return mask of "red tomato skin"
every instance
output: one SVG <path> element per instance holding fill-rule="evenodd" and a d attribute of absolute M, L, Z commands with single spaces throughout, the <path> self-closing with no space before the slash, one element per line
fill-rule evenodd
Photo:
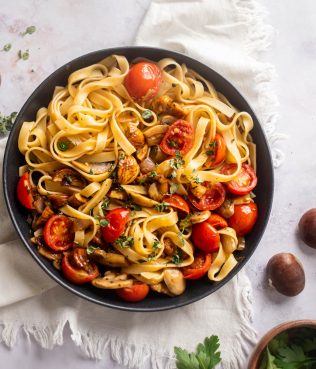
<path fill-rule="evenodd" d="M 202 251 L 206 253 L 211 253 L 219 251 L 220 240 L 220 236 L 216 230 L 211 224 L 206 221 L 192 225 L 192 239 L 195 247 Z"/>
<path fill-rule="evenodd" d="M 109 224 L 106 226 L 101 228 L 102 235 L 105 241 L 111 243 L 115 242 L 124 232 L 126 223 L 127 223 L 128 217 L 131 211 L 125 208 L 118 208 L 111 211 L 106 215 L 105 219 L 109 221 Z"/>
<path fill-rule="evenodd" d="M 221 206 L 223 203 L 225 199 L 226 193 L 224 186 L 220 183 L 219 183 L 212 184 L 207 184 L 208 189 L 207 190 L 205 194 L 200 198 L 196 198 L 193 194 L 189 193 L 189 199 L 191 203 L 192 203 L 194 207 L 201 211 L 208 210 L 214 210 Z"/>
<path fill-rule="evenodd" d="M 217 214 L 213 213 L 206 221 L 211 224 L 214 228 L 218 230 L 219 229 L 226 228 L 228 225 L 227 221 L 224 218 Z"/>
<path fill-rule="evenodd" d="M 186 267 L 182 268 L 183 275 L 185 279 L 194 280 L 196 280 L 202 278 L 208 271 L 211 265 L 212 261 L 212 255 L 210 254 L 200 254 L 196 256 L 194 262 L 190 265 Z M 204 265 L 200 266 L 199 264 L 200 260 L 197 259 L 206 259 L 202 261 Z"/>
<path fill-rule="evenodd" d="M 206 162 L 205 165 L 208 169 L 214 168 L 218 166 L 224 162 L 226 155 L 226 144 L 224 139 L 221 134 L 216 133 L 214 140 L 216 144 L 216 149 L 214 153 L 214 155 L 211 155 Z"/>
<path fill-rule="evenodd" d="M 156 64 L 149 62 L 140 62 L 131 66 L 129 71 L 127 75 L 124 80 L 124 84 L 129 94 L 134 100 L 139 101 L 147 101 L 152 99 L 157 93 L 160 87 L 162 79 L 162 74 L 160 68 Z"/>
<path fill-rule="evenodd" d="M 31 193 L 31 187 L 29 179 L 29 173 L 25 172 L 19 179 L 17 186 L 17 196 L 19 201 L 22 205 L 28 209 L 34 209 L 33 202 L 33 197 Z"/>
<path fill-rule="evenodd" d="M 75 268 L 76 267 L 72 266 L 69 260 L 69 254 L 71 253 L 65 253 L 62 259 L 62 261 L 61 265 L 62 271 L 66 279 L 72 283 L 77 285 L 81 285 L 89 282 L 98 277 L 99 273 L 98 267 L 94 264 L 95 263 L 90 262 L 93 269 L 92 273 L 89 273 L 84 270 Z"/>
<path fill-rule="evenodd" d="M 119 289 L 116 290 L 116 294 L 122 299 L 125 301 L 132 302 L 137 302 L 141 301 L 145 299 L 149 292 L 149 288 L 147 284 L 143 283 L 136 283 L 131 286 L 132 287 L 127 287 Z"/>
<path fill-rule="evenodd" d="M 235 229 L 237 235 L 241 237 L 246 235 L 251 232 L 256 222 L 258 215 L 258 211 L 257 206 L 253 201 L 248 204 L 242 204 L 234 206 L 234 213 L 228 220 L 229 226 Z"/>
<path fill-rule="evenodd" d="M 74 237 L 70 233 L 72 225 L 70 220 L 67 216 L 63 215 L 54 215 L 49 218 L 44 227 L 44 239 L 47 246 L 52 250 L 56 252 L 60 252 L 68 250 L 73 244 Z M 65 228 L 65 227 L 69 229 L 69 234 L 63 234 L 61 229 L 59 233 L 60 238 L 56 233 L 55 228 L 59 225 L 57 224 L 61 222 L 60 226 Z M 61 237 L 65 236 L 66 240 L 64 245 L 59 245 L 56 243 L 61 242 Z M 54 228 L 54 224 L 55 222 L 55 226 Z"/>
<path fill-rule="evenodd" d="M 190 213 L 190 209 L 188 204 L 180 195 L 174 194 L 172 195 L 167 195 L 163 197 L 163 201 L 171 205 L 171 206 L 183 211 L 184 213 L 188 214 Z"/>
<path fill-rule="evenodd" d="M 253 190 L 256 187 L 257 183 L 257 177 L 253 169 L 250 165 L 246 164 L 242 164 L 242 168 L 239 177 L 245 176 L 250 182 L 248 185 L 244 186 L 239 185 L 239 183 L 235 180 L 230 181 L 226 183 L 226 184 L 228 191 L 234 194 L 239 195 L 243 195 L 247 194 Z M 236 164 L 228 164 L 222 168 L 222 173 L 226 173 L 231 169 L 236 168 Z"/>
<path fill-rule="evenodd" d="M 164 153 L 168 155 L 175 156 L 178 151 L 182 156 L 189 152 L 193 146 L 194 138 L 194 129 L 192 124 L 184 120 L 180 119 L 170 125 L 168 130 L 165 134 L 160 144 L 160 148 Z M 179 143 L 179 147 L 174 147 L 170 146 L 170 141 L 175 141 L 173 142 Z"/>

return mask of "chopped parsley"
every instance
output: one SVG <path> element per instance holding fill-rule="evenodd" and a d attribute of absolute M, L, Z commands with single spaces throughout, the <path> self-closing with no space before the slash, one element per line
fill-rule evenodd
<path fill-rule="evenodd" d="M 109 222 L 110 224 L 109 220 L 106 219 L 102 219 L 100 221 L 99 220 L 100 226 L 104 227 L 108 226 Z"/>
<path fill-rule="evenodd" d="M 161 212 L 163 212 L 167 209 L 166 208 L 170 206 L 168 203 L 164 202 L 163 202 L 161 203 L 160 203 L 154 206 L 156 207 L 154 207 L 157 211 Z"/>
<path fill-rule="evenodd" d="M 209 149 L 206 152 L 207 155 L 210 156 L 215 155 L 215 154 L 217 147 L 217 141 L 213 140 L 215 141 L 211 141 L 209 145 Z"/>
<path fill-rule="evenodd" d="M 101 248 L 97 247 L 90 245 L 89 247 L 88 245 L 86 252 L 87 250 L 87 254 L 89 255 L 93 254 L 95 250 L 101 250 L 99 249 Z"/>
<path fill-rule="evenodd" d="M 0 135 L 3 135 L 8 134 L 8 133 L 11 129 L 13 125 L 17 115 L 17 112 L 12 112 L 10 115 L 6 116 L 1 113 L 0 114 Z"/>
<path fill-rule="evenodd" d="M 179 187 L 179 184 L 173 183 L 171 183 L 169 193 L 172 194 L 176 193 Z"/>
<path fill-rule="evenodd" d="M 153 114 L 151 110 L 148 109 L 142 112 L 142 117 L 145 121 L 152 120 L 153 118 Z"/>
<path fill-rule="evenodd" d="M 71 147 L 72 143 L 69 141 L 59 141 L 57 144 L 58 149 L 61 151 L 66 151 Z"/>
<path fill-rule="evenodd" d="M 94 175 L 94 172 L 90 167 L 89 174 Z"/>
<path fill-rule="evenodd" d="M 12 44 L 10 43 L 8 43 L 4 45 L 1 51 L 3 51 L 7 52 L 11 50 L 12 46 Z"/>
<path fill-rule="evenodd" d="M 107 209 L 109 205 L 111 200 L 108 198 L 106 196 L 101 206 L 102 209 L 105 210 Z"/>
<path fill-rule="evenodd" d="M 169 140 L 167 141 L 170 146 L 174 148 L 179 148 L 179 146 L 177 142 L 173 140 Z"/>
<path fill-rule="evenodd" d="M 188 215 L 180 221 L 179 226 L 180 224 L 180 229 L 181 233 L 183 233 L 185 229 L 186 228 L 190 226 L 191 226 L 191 216 L 190 214 Z"/>
<path fill-rule="evenodd" d="M 182 157 L 180 153 L 181 152 L 177 150 L 176 152 L 176 156 L 172 159 L 169 160 L 169 164 L 171 168 L 175 169 L 179 169 L 183 166 L 185 162 Z"/>
<path fill-rule="evenodd" d="M 181 249 L 177 249 L 175 253 L 174 255 L 173 253 L 172 259 L 172 263 L 175 263 L 173 264 L 178 265 L 182 263 L 183 262 L 183 258 L 182 256 L 183 254 Z"/>
<path fill-rule="evenodd" d="M 27 51 L 22 52 L 22 50 L 20 50 L 18 51 L 18 55 L 19 59 L 25 60 L 24 61 L 29 59 L 29 49 L 25 50 Z"/>
<path fill-rule="evenodd" d="M 70 184 L 72 183 L 72 177 L 69 175 L 67 175 L 64 177 L 67 183 Z"/>
<path fill-rule="evenodd" d="M 28 26 L 24 32 L 20 32 L 21 37 L 22 36 L 26 36 L 24 35 L 30 34 L 30 35 L 34 33 L 36 31 L 36 27 L 34 26 L 29 26 L 29 28 Z"/>
<path fill-rule="evenodd" d="M 147 176 L 152 178 L 157 176 L 158 175 L 156 171 L 152 171 L 148 174 L 149 175 Z"/>
<path fill-rule="evenodd" d="M 121 236 L 114 242 L 118 245 L 125 248 L 133 246 L 134 242 L 134 241 L 133 237 L 127 237 L 124 235 Z"/>

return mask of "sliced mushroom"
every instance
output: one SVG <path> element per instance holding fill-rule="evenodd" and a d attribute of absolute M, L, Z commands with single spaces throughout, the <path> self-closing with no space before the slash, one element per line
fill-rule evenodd
<path fill-rule="evenodd" d="M 225 218 L 230 218 L 234 213 L 234 203 L 231 198 L 226 198 L 222 205 L 217 209 L 218 213 Z"/>
<path fill-rule="evenodd" d="M 179 223 L 180 228 L 186 228 L 192 226 L 193 224 L 200 223 L 205 221 L 210 217 L 211 213 L 211 212 L 207 210 L 208 211 L 196 212 L 181 220 Z"/>
<path fill-rule="evenodd" d="M 172 297 L 174 296 L 168 289 L 165 283 L 162 282 L 160 283 L 150 285 L 150 288 L 154 291 L 160 293 L 165 294 Z"/>
<path fill-rule="evenodd" d="M 54 211 L 50 208 L 51 207 L 46 206 L 40 217 L 37 219 L 36 223 L 36 227 L 38 228 L 44 225 L 51 216 L 55 215 Z"/>
<path fill-rule="evenodd" d="M 152 159 L 148 157 L 142 161 L 140 165 L 140 169 L 141 173 L 146 174 L 151 172 L 155 170 L 156 166 Z"/>
<path fill-rule="evenodd" d="M 156 145 L 151 148 L 150 156 L 153 160 L 156 163 L 160 163 L 167 159 L 168 156 L 164 153 L 162 151 L 159 146 L 160 145 Z"/>
<path fill-rule="evenodd" d="M 39 253 L 46 258 L 53 261 L 53 260 L 60 259 L 61 259 L 62 255 L 62 254 L 53 253 L 53 252 L 48 249 L 44 246 L 40 245 L 39 244 L 37 248 Z"/>
<path fill-rule="evenodd" d="M 33 205 L 38 214 L 41 214 L 44 210 L 45 206 L 45 202 L 42 196 L 38 195 L 35 200 L 34 202 L 33 200 Z"/>
<path fill-rule="evenodd" d="M 88 219 L 84 219 L 72 218 L 73 222 L 73 231 L 75 232 L 87 229 L 88 227 L 92 225 L 92 221 Z"/>
<path fill-rule="evenodd" d="M 75 194 L 74 194 L 70 197 L 69 197 L 68 201 L 69 205 L 75 208 L 77 208 L 83 204 L 85 204 L 87 201 L 88 200 L 81 195 L 82 194 L 77 193 Z"/>
<path fill-rule="evenodd" d="M 148 197 L 136 193 L 132 193 L 131 191 L 130 196 L 131 196 L 134 203 L 143 207 L 153 207 L 158 204 L 158 202 L 148 198 Z"/>
<path fill-rule="evenodd" d="M 104 277 L 95 279 L 91 282 L 94 287 L 105 289 L 116 289 L 121 288 L 130 287 L 134 284 L 132 279 L 127 279 L 127 274 L 120 274 L 108 271 L 104 275 Z"/>
<path fill-rule="evenodd" d="M 173 255 L 176 251 L 177 247 L 172 241 L 170 238 L 164 238 L 163 242 L 164 246 L 164 253 L 169 256 Z"/>
<path fill-rule="evenodd" d="M 173 295 L 178 295 L 182 294 L 185 290 L 186 286 L 186 282 L 181 271 L 177 269 L 173 269 L 169 268 L 171 269 L 165 269 L 164 276 L 164 282 L 165 282 L 168 289 Z"/>
<path fill-rule="evenodd" d="M 113 190 L 112 189 L 108 196 L 113 199 L 121 200 L 125 201 L 127 199 L 127 195 L 125 191 Z"/>
<path fill-rule="evenodd" d="M 86 186 L 86 180 L 77 172 L 74 169 L 70 168 L 64 168 L 62 169 L 56 170 L 53 175 L 52 180 L 55 182 L 59 182 L 63 185 L 68 186 L 78 187 L 82 188 Z"/>
<path fill-rule="evenodd" d="M 178 118 L 174 116 L 170 115 L 164 115 L 160 120 L 160 122 L 161 124 L 170 125 L 174 123 L 174 122 L 178 120 Z"/>
<path fill-rule="evenodd" d="M 152 127 L 151 127 L 144 132 L 144 134 L 146 137 L 147 142 L 148 146 L 152 146 L 160 144 L 160 143 L 168 129 L 169 129 L 169 127 L 165 125 L 156 125 Z"/>
<path fill-rule="evenodd" d="M 65 194 L 55 194 L 53 195 L 49 195 L 48 198 L 53 207 L 58 209 L 63 206 L 67 204 L 67 201 L 69 196 Z"/>
<path fill-rule="evenodd" d="M 202 197 L 205 193 L 207 189 L 206 187 L 200 184 L 197 184 L 193 182 L 191 184 L 190 182 L 191 188 L 191 190 L 192 194 L 198 198 Z"/>
<path fill-rule="evenodd" d="M 54 260 L 52 264 L 53 264 L 53 265 L 57 270 L 61 270 L 61 266 L 62 258 L 57 258 L 59 259 Z"/>
<path fill-rule="evenodd" d="M 178 103 L 173 100 L 170 96 L 166 95 L 162 95 L 154 100 L 153 103 L 153 107 L 155 112 L 159 114 L 163 113 L 167 113 L 175 116 L 179 118 L 183 118 L 188 114 L 188 110 L 183 107 Z"/>
<path fill-rule="evenodd" d="M 128 266 L 128 263 L 125 257 L 122 255 L 114 253 L 107 253 L 107 251 L 95 249 L 92 254 L 89 255 L 93 260 L 100 264 L 105 266 L 118 267 L 124 267 Z"/>
<path fill-rule="evenodd" d="M 126 184 L 130 183 L 134 181 L 138 175 L 140 170 L 138 164 L 136 160 L 133 156 L 128 156 L 126 155 L 122 152 L 120 152 L 119 155 L 118 169 L 117 173 L 118 177 L 118 182 L 121 184 Z"/>
<path fill-rule="evenodd" d="M 245 238 L 243 237 L 238 237 L 238 241 L 237 250 L 241 251 L 245 249 Z"/>
<path fill-rule="evenodd" d="M 128 139 L 136 149 L 141 148 L 145 145 L 145 137 L 143 133 L 136 125 L 132 123 L 128 123 L 125 132 L 126 136 Z"/>
<path fill-rule="evenodd" d="M 140 161 L 142 161 L 146 158 L 148 151 L 148 145 L 146 144 L 141 148 L 139 148 L 137 149 L 135 154 L 137 159 Z"/>
<path fill-rule="evenodd" d="M 110 162 L 99 162 L 97 163 L 87 163 L 87 165 L 89 168 L 89 172 L 91 172 L 96 175 L 105 173 L 106 172 L 112 170 L 112 168 L 113 164 Z"/>
<path fill-rule="evenodd" d="M 156 201 L 161 202 L 163 197 L 163 195 L 159 192 L 158 187 L 156 183 L 152 183 L 149 187 L 148 190 L 148 194 L 150 198 Z"/>

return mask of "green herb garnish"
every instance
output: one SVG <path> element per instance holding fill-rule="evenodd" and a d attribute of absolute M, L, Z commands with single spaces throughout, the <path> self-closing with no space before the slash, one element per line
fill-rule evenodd
<path fill-rule="evenodd" d="M 93 245 L 89 246 L 88 246 L 86 250 L 88 255 L 89 255 L 93 254 L 95 250 L 100 250 L 100 249 L 99 247 L 91 246 Z"/>
<path fill-rule="evenodd" d="M 142 113 L 142 117 L 145 121 L 152 120 L 153 116 L 153 115 L 152 111 L 147 109 L 148 110 L 143 111 Z"/>
<path fill-rule="evenodd" d="M 185 162 L 182 158 L 180 151 L 177 150 L 176 152 L 176 156 L 172 159 L 169 160 L 169 164 L 171 168 L 175 169 L 179 169 L 183 166 Z"/>
<path fill-rule="evenodd" d="M 108 226 L 109 222 L 110 224 L 109 220 L 105 219 L 101 219 L 99 222 L 100 226 L 104 227 Z"/>
<path fill-rule="evenodd" d="M 111 200 L 108 198 L 106 196 L 101 206 L 102 209 L 105 210 L 107 209 L 109 205 Z"/>
<path fill-rule="evenodd" d="M 89 173 L 90 175 L 94 175 L 94 170 L 93 172 L 92 168 L 90 168 Z"/>
<path fill-rule="evenodd" d="M 173 183 L 171 183 L 169 193 L 172 194 L 176 193 L 179 188 L 179 184 Z"/>
<path fill-rule="evenodd" d="M 177 142 L 173 140 L 169 140 L 167 141 L 170 146 L 174 148 L 179 148 L 179 146 Z"/>
<path fill-rule="evenodd" d="M 157 176 L 158 175 L 156 171 L 152 171 L 148 174 L 149 175 L 147 176 L 152 178 Z"/>
<path fill-rule="evenodd" d="M 10 43 L 6 44 L 5 44 L 2 49 L 1 51 L 3 51 L 7 52 L 11 50 L 12 46 L 12 44 Z"/>
<path fill-rule="evenodd" d="M 17 112 L 13 112 L 8 116 L 6 116 L 1 113 L 0 114 L 0 135 L 4 135 L 8 134 L 12 127 L 16 118 L 17 114 Z"/>
<path fill-rule="evenodd" d="M 67 183 L 70 184 L 72 183 L 72 177 L 69 175 L 67 175 L 64 177 Z"/>
<path fill-rule="evenodd" d="M 203 343 L 199 343 L 194 353 L 190 353 L 184 349 L 177 347 L 173 348 L 176 355 L 176 365 L 178 369 L 211 369 L 215 367 L 221 360 L 219 349 L 219 340 L 218 336 L 212 336 L 205 338 Z"/>
<path fill-rule="evenodd" d="M 180 229 L 181 233 L 183 233 L 185 229 L 186 228 L 190 226 L 191 226 L 191 216 L 190 214 L 188 215 L 179 222 Z"/>
<path fill-rule="evenodd" d="M 71 142 L 69 141 L 59 141 L 57 144 L 58 149 L 61 151 L 66 151 L 70 148 L 71 144 Z"/>
<path fill-rule="evenodd" d="M 30 35 L 34 33 L 36 31 L 36 27 L 34 26 L 29 26 L 29 28 L 28 26 L 24 32 L 20 32 L 21 37 L 22 36 L 26 36 L 24 35 L 30 34 Z"/>
<path fill-rule="evenodd" d="M 173 253 L 172 259 L 172 263 L 175 263 L 173 264 L 178 265 L 182 263 L 183 261 L 183 257 L 182 259 L 183 254 L 181 249 L 177 249 L 175 253 L 174 255 Z"/>
<path fill-rule="evenodd" d="M 115 242 L 115 243 L 122 247 L 126 247 L 125 248 L 133 246 L 134 242 L 134 241 L 133 237 L 126 237 L 125 235 L 121 235 Z"/>
<path fill-rule="evenodd" d="M 209 145 L 209 149 L 206 152 L 207 155 L 210 156 L 214 155 L 217 147 L 217 141 L 213 140 L 215 141 L 211 141 Z"/>
<path fill-rule="evenodd" d="M 163 202 L 161 203 L 160 203 L 154 206 L 156 207 L 154 207 L 157 211 L 161 212 L 163 212 L 167 209 L 166 208 L 170 206 L 168 203 L 164 202 Z"/>
<path fill-rule="evenodd" d="M 20 50 L 18 51 L 18 55 L 19 59 L 21 59 L 25 61 L 25 60 L 29 59 L 29 50 L 27 49 L 26 51 L 22 52 L 22 50 Z"/>

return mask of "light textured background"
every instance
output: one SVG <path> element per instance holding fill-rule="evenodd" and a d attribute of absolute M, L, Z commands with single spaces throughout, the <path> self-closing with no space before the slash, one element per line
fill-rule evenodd
<path fill-rule="evenodd" d="M 316 280 L 316 251 L 308 248 L 301 243 L 296 236 L 298 220 L 303 212 L 312 207 L 316 207 L 315 191 L 316 181 L 316 131 L 315 127 L 316 115 L 314 108 L 316 99 L 316 62 L 316 2 L 312 0 L 303 0 L 299 1 L 289 0 L 285 3 L 279 0 L 260 0 L 271 12 L 268 20 L 277 30 L 276 38 L 266 59 L 276 65 L 278 76 L 276 87 L 280 101 L 278 130 L 288 135 L 289 139 L 280 144 L 287 156 L 285 163 L 275 173 L 275 195 L 272 215 L 266 232 L 256 252 L 246 267 L 253 283 L 254 292 L 255 326 L 260 336 L 273 326 L 281 322 L 292 319 L 312 318 L 316 319 L 316 301 L 314 295 Z M 75 22 L 75 17 L 71 17 L 79 3 L 91 18 L 106 25 L 103 48 L 131 44 L 139 24 L 151 0 L 108 0 L 108 12 L 100 15 L 96 9 L 89 9 L 89 2 L 81 2 L 64 0 L 64 19 L 54 20 L 52 30 L 48 25 L 52 23 L 47 13 L 47 32 L 60 32 L 60 37 L 74 39 L 76 35 L 68 35 L 63 32 L 63 22 Z M 22 335 L 14 349 L 10 350 L 0 344 L 0 369 L 5 364 L 5 368 L 30 367 L 34 369 L 54 369 L 63 367 L 80 369 L 109 368 L 117 369 L 122 368 L 110 360 L 101 362 L 91 361 L 84 357 L 72 343 L 69 337 L 69 331 L 65 331 L 65 344 L 50 351 L 43 350 L 37 344 L 32 344 Z M 282 251 L 294 252 L 303 262 L 306 273 L 306 287 L 302 294 L 295 298 L 284 298 L 268 288 L 264 276 L 264 268 L 271 255 Z M 9 110 L 17 105 L 9 93 L 11 87 L 8 81 L 3 81 L 0 91 L 0 106 L 5 104 Z M 23 1 L 10 2 L 16 6 L 16 14 L 22 13 L 25 6 L 30 7 L 44 6 L 47 1 Z M 58 45 L 51 45 L 52 55 L 41 55 L 40 44 L 38 50 L 31 54 L 31 58 L 52 58 L 52 70 L 59 65 L 54 65 L 53 54 Z M 74 48 L 71 52 L 65 48 L 65 62 L 71 58 L 80 55 L 80 39 L 76 44 L 68 46 Z M 88 23 L 80 26 L 87 28 L 87 37 L 91 37 L 91 51 L 95 49 L 96 40 L 101 35 L 94 35 Z M 1 10 L 7 5 L 7 0 L 0 0 L 0 24 L 11 24 L 10 19 L 3 18 Z M 16 68 L 16 61 L 6 66 L 0 53 L 0 68 Z M 27 97 L 36 86 L 31 84 L 22 87 Z M 27 70 L 30 64 L 20 64 L 20 68 Z M 25 26 L 32 24 L 31 18 Z M 11 27 L 21 27 L 20 23 Z M 24 101 L 18 101 L 19 107 Z"/>

